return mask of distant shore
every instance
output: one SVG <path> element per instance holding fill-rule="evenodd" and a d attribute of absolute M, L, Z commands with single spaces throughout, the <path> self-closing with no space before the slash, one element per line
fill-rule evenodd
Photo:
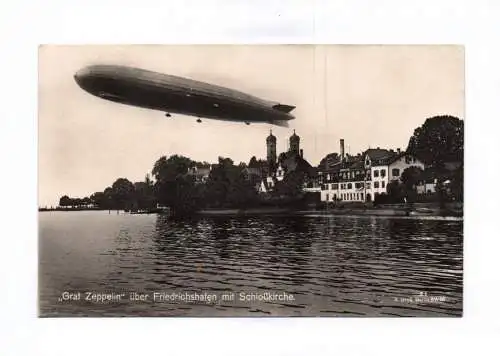
<path fill-rule="evenodd" d="M 280 207 L 272 208 L 267 207 L 246 209 L 204 209 L 194 213 L 199 216 L 245 216 L 283 214 L 298 215 L 302 215 L 310 213 L 316 213 L 324 215 L 360 215 L 383 216 L 446 216 L 463 217 L 463 209 L 462 204 L 448 204 L 442 207 L 437 204 L 423 203 L 416 203 L 412 205 L 396 204 L 388 204 L 376 206 L 372 206 L 349 204 L 318 209 L 319 208 L 305 209 L 281 208 Z"/>
<path fill-rule="evenodd" d="M 387 204 L 375 206 L 354 204 L 347 203 L 330 206 L 302 208 L 302 209 L 287 207 L 271 207 L 241 208 L 211 208 L 201 209 L 191 214 L 194 216 L 245 216 L 280 215 L 284 214 L 291 215 L 302 215 L 306 213 L 318 213 L 324 215 L 359 215 L 382 216 L 444 216 L 463 217 L 463 203 L 448 203 L 441 206 L 435 203 L 393 204 Z M 119 212 L 131 214 L 162 214 L 169 213 L 169 209 L 159 208 L 133 211 L 127 210 L 105 209 L 86 207 L 65 208 L 59 207 L 54 208 L 39 208 L 39 212 L 52 211 L 106 211 L 119 213 Z"/>

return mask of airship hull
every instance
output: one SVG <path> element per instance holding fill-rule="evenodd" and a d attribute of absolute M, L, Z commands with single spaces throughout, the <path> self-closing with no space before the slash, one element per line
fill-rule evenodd
<path fill-rule="evenodd" d="M 82 89 L 100 98 L 119 103 L 171 113 L 175 113 L 199 117 L 233 121 L 283 123 L 294 118 L 289 112 L 293 110 L 293 106 L 282 105 L 278 103 L 265 100 L 242 92 L 227 88 L 180 77 L 163 74 L 136 68 L 120 66 L 99 65 L 86 67 L 75 74 L 75 80 Z"/>

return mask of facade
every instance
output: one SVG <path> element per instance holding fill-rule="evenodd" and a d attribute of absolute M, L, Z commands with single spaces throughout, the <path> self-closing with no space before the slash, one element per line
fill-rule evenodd
<path fill-rule="evenodd" d="M 295 172 L 300 172 L 304 174 L 306 178 L 306 182 L 304 185 L 304 191 L 319 192 L 320 188 L 316 178 L 317 174 L 317 170 L 308 163 L 303 157 L 303 151 L 300 147 L 300 138 L 294 131 L 289 140 L 289 150 L 280 154 L 278 159 L 276 159 L 276 145 L 277 139 L 272 133 L 266 138 L 268 171 L 263 174 L 258 191 L 262 193 L 267 193 L 273 191 L 277 183 L 284 180 L 286 175 Z"/>
<path fill-rule="evenodd" d="M 375 149 L 369 149 L 362 154 L 355 156 L 348 156 L 343 158 L 343 140 L 341 140 L 341 153 L 339 161 L 324 168 L 319 170 L 319 181 L 321 185 L 321 201 L 368 202 L 374 200 L 376 196 L 383 193 L 387 193 L 387 187 L 390 182 L 396 180 L 400 180 L 402 174 L 405 169 L 412 166 L 417 166 L 423 170 L 425 168 L 423 163 L 411 155 L 404 152 L 377 148 Z"/>
<path fill-rule="evenodd" d="M 242 172 L 246 180 L 255 187 L 256 191 L 260 189 L 260 185 L 263 175 L 263 171 L 261 168 L 255 167 L 245 167 Z"/>
<path fill-rule="evenodd" d="M 210 173 L 212 169 L 212 165 L 209 165 L 205 166 L 198 166 L 190 167 L 187 174 L 193 177 L 196 184 L 205 183 L 206 183 L 209 177 Z"/>

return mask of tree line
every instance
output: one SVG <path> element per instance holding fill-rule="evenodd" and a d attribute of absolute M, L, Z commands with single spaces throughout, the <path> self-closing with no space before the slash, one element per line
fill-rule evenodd
<path fill-rule="evenodd" d="M 263 198 L 258 192 L 256 186 L 261 182 L 261 172 L 265 172 L 267 162 L 252 157 L 248 164 L 242 162 L 236 165 L 231 158 L 219 157 L 217 164 L 210 165 L 205 162 L 198 162 L 181 155 L 161 156 L 154 164 L 151 173 L 152 177 L 148 174 L 144 181 L 133 183 L 125 178 L 119 178 L 113 184 L 102 191 L 93 193 L 90 197 L 78 198 L 61 197 L 59 203 L 60 207 L 85 208 L 90 206 L 95 209 L 141 210 L 154 209 L 159 205 L 172 208 L 178 214 L 186 214 L 202 208 L 236 208 L 258 206 L 265 204 L 275 204 L 279 198 L 281 203 L 287 199 L 293 201 L 302 196 L 301 188 L 305 178 L 303 174 L 296 172 L 288 174 L 283 181 L 276 183 L 273 193 Z M 195 174 L 189 174 L 190 169 L 198 167 L 206 168 L 211 167 L 206 181 L 202 184 L 197 180 Z M 245 168 L 257 168 L 257 174 L 250 172 Z"/>
<path fill-rule="evenodd" d="M 424 162 L 427 168 L 423 170 L 417 167 L 409 167 L 402 173 L 401 182 L 395 181 L 389 183 L 387 187 L 387 194 L 380 195 L 376 202 L 384 203 L 389 202 L 418 201 L 419 197 L 416 192 L 416 188 L 419 183 L 431 182 L 435 183 L 435 192 L 431 193 L 433 199 L 441 203 L 448 201 L 456 201 L 463 202 L 464 162 L 464 121 L 456 117 L 447 115 L 441 115 L 426 119 L 423 125 L 415 129 L 413 134 L 410 138 L 406 151 Z M 428 195 L 426 191 L 423 198 Z"/>
<path fill-rule="evenodd" d="M 287 172 L 283 181 L 276 181 L 271 194 L 260 195 L 255 188 L 268 168 L 266 161 L 252 156 L 247 165 L 244 161 L 236 165 L 229 157 L 219 157 L 217 164 L 210 165 L 206 162 L 198 162 L 181 155 L 161 156 L 153 165 L 150 175 L 146 175 L 144 181 L 134 183 L 125 178 L 119 178 L 110 186 L 85 198 L 71 198 L 66 195 L 60 198 L 59 207 L 132 210 L 154 209 L 158 204 L 169 207 L 181 214 L 188 213 L 197 209 L 210 207 L 221 208 L 236 208 L 298 201 L 305 196 L 302 189 L 306 177 L 305 172 L 297 171 Z M 415 190 L 417 183 L 432 176 L 438 180 L 437 191 L 445 199 L 463 200 L 463 173 L 464 125 L 462 120 L 452 116 L 436 116 L 426 120 L 423 125 L 415 130 L 409 141 L 406 152 L 417 157 L 429 166 L 432 172 L 424 171 L 414 167 L 403 172 L 401 182 L 391 182 L 387 188 L 387 194 L 378 197 L 378 202 L 412 200 L 416 199 Z M 205 183 L 199 185 L 194 174 L 187 174 L 192 167 L 212 167 Z M 446 167 L 446 162 L 458 162 L 458 167 L 452 170 Z"/>

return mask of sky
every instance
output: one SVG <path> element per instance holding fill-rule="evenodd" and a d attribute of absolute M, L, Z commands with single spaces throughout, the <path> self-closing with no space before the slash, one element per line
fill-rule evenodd
<path fill-rule="evenodd" d="M 304 151 L 304 158 L 316 166 L 327 153 L 339 152 L 339 139 L 344 138 L 346 153 L 356 154 L 370 147 L 405 149 L 414 129 L 422 125 L 427 118 L 437 115 L 452 115 L 464 119 L 464 50 L 462 46 L 310 45 L 237 45 L 203 46 L 199 45 L 57 46 L 48 45 L 39 47 L 38 144 L 39 206 L 56 206 L 61 196 L 84 197 L 103 190 L 121 177 L 134 181 L 143 180 L 159 157 L 180 154 L 200 161 L 217 162 L 218 156 L 231 157 L 236 163 L 249 161 L 251 157 L 266 158 L 265 140 L 271 128 L 277 139 L 278 154 L 288 148 L 287 142 L 294 129 L 301 138 L 300 146 Z M 74 72 L 90 64 L 107 64 L 128 65 L 225 86 L 269 100 L 297 106 L 292 113 L 296 117 L 287 128 L 255 123 L 250 124 L 204 119 L 198 124 L 195 117 L 174 114 L 167 119 L 162 112 L 115 103 L 98 98 L 82 90 L 73 79 Z"/>

